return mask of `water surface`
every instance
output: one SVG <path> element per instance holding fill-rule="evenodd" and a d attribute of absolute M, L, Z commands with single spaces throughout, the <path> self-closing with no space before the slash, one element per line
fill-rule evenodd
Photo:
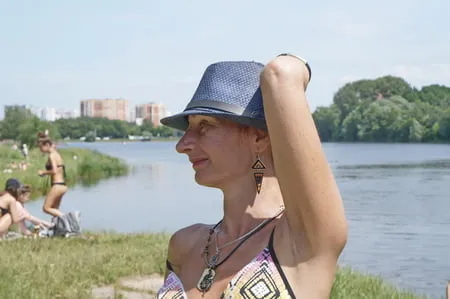
<path fill-rule="evenodd" d="M 436 298 L 442 297 L 450 274 L 450 145 L 392 144 L 340 144 L 326 143 L 324 147 L 329 161 L 332 166 L 342 194 L 349 223 L 349 241 L 341 257 L 341 263 L 362 271 L 381 275 L 396 285 L 423 293 Z M 134 168 L 129 176 L 110 179 L 88 188 L 79 186 L 71 189 L 63 200 L 62 210 L 81 210 L 83 227 L 90 230 L 113 230 L 126 233 L 137 232 L 172 232 L 184 226 L 197 222 L 216 223 L 222 214 L 221 193 L 216 190 L 198 186 L 193 180 L 193 171 L 185 156 L 174 152 L 175 142 L 136 142 L 127 144 L 115 143 L 71 143 L 70 146 L 93 148 L 105 153 L 125 159 Z M 42 216 L 42 199 L 29 204 L 30 210 Z"/>

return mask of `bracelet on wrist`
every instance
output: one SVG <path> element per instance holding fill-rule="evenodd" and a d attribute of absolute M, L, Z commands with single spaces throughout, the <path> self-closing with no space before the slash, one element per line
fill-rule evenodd
<path fill-rule="evenodd" d="M 303 58 L 297 55 L 289 53 L 283 53 L 278 55 L 279 56 L 290 56 L 298 59 L 304 63 L 307 68 L 309 75 L 308 83 L 311 79 L 311 75 L 312 73 L 311 68 L 308 62 Z"/>

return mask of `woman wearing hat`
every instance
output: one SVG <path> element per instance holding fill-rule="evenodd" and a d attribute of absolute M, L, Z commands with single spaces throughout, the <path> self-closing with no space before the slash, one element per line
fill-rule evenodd
<path fill-rule="evenodd" d="M 19 223 L 22 219 L 20 212 L 17 206 L 17 201 L 22 201 L 22 198 L 27 196 L 31 192 L 31 188 L 27 185 L 23 185 L 16 179 L 11 178 L 7 180 L 4 191 L 0 193 L 0 236 L 8 232 L 9 227 L 14 223 Z"/>
<path fill-rule="evenodd" d="M 159 298 L 328 298 L 333 284 L 337 261 L 347 241 L 347 226 L 341 196 L 327 161 L 306 100 L 305 91 L 311 76 L 309 65 L 302 58 L 288 54 L 283 54 L 264 65 L 254 62 L 221 62 L 208 66 L 193 97 L 183 112 L 160 120 L 164 125 L 185 131 L 176 148 L 179 153 L 186 154 L 194 169 L 196 182 L 201 185 L 220 189 L 223 194 L 223 217 L 215 225 L 195 224 L 177 231 L 170 239 L 165 282 L 157 294 Z"/>

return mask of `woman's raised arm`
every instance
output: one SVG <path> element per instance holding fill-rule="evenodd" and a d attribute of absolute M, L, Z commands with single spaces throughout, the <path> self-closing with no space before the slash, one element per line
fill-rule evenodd
<path fill-rule="evenodd" d="M 311 114 L 305 95 L 305 91 L 310 78 L 310 74 L 306 65 L 301 59 L 290 56 L 278 56 L 267 64 L 261 75 L 261 88 L 263 96 L 265 114 L 273 153 L 275 172 L 279 181 L 286 209 L 285 213 L 289 231 L 291 236 L 298 236 L 303 231 L 309 252 L 313 256 L 325 254 L 337 258 L 346 244 L 347 236 L 347 226 L 342 202 L 337 185 L 322 148 L 320 139 Z M 304 238 L 296 240 L 294 237 L 293 242 L 305 242 Z M 295 244 L 304 247 L 306 244 Z"/>

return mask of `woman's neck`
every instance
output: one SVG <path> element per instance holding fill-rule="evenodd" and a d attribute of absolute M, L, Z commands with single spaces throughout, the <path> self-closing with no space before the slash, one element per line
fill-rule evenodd
<path fill-rule="evenodd" d="M 254 190 L 254 186 L 243 186 L 241 180 L 239 188 L 232 188 L 236 192 L 224 191 L 224 217 L 221 226 L 222 232 L 230 238 L 236 238 L 246 233 L 255 227 L 265 219 L 275 217 L 283 206 L 283 202 L 277 179 L 273 177 L 265 177 L 263 181 L 263 187 L 258 195 Z M 245 184 L 256 184 L 250 181 Z"/>

